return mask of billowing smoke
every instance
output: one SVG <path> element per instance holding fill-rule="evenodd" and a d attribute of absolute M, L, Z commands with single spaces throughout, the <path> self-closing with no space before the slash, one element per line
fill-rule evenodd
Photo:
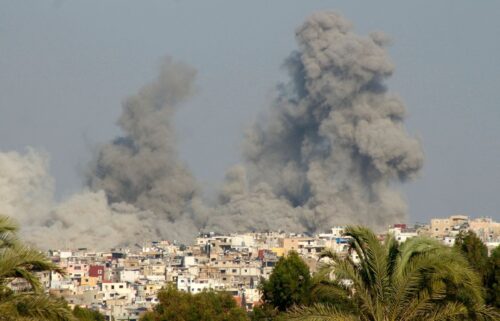
<path fill-rule="evenodd" d="M 190 241 L 199 230 L 213 230 L 221 232 L 267 230 L 320 231 L 337 224 L 358 223 L 377 228 L 392 223 L 405 221 L 407 209 L 405 201 L 393 185 L 414 178 L 422 166 L 423 155 L 419 142 L 407 134 L 403 126 L 405 107 L 397 96 L 388 92 L 384 83 L 394 70 L 385 50 L 387 38 L 378 32 L 365 37 L 354 34 L 350 23 L 336 13 L 314 13 L 297 31 L 298 50 L 290 55 L 285 64 L 291 78 L 290 82 L 279 86 L 278 95 L 266 118 L 256 123 L 248 132 L 244 145 L 243 163 L 229 169 L 215 206 L 209 207 L 201 201 L 195 180 L 177 154 L 173 122 L 175 111 L 193 93 L 194 69 L 168 58 L 161 67 L 159 77 L 126 101 L 118 123 L 124 135 L 99 147 L 87 174 L 87 189 L 59 205 L 53 202 L 53 182 L 47 170 L 47 157 L 31 150 L 23 155 L 16 153 L 0 153 L 0 212 L 16 217 L 24 227 L 24 236 L 43 247 L 86 246 L 99 248 L 139 243 L 146 240 L 162 238 Z"/>
<path fill-rule="evenodd" d="M 136 95 L 130 98 L 124 103 L 123 112 L 118 123 L 126 135 L 115 139 L 112 143 L 102 146 L 88 176 L 88 182 L 90 187 L 95 190 L 104 190 L 110 202 L 126 202 L 134 205 L 139 208 L 151 210 L 156 214 L 158 219 L 163 219 L 173 222 L 179 219 L 186 211 L 197 192 L 195 181 L 191 174 L 177 157 L 176 142 L 172 121 L 177 106 L 192 94 L 195 71 L 191 68 L 184 64 L 174 62 L 168 58 L 161 67 L 158 79 L 145 87 Z"/>
<path fill-rule="evenodd" d="M 74 195 L 64 202 L 58 203 L 54 201 L 53 190 L 53 180 L 48 171 L 48 156 L 30 149 L 24 154 L 14 152 L 0 153 L 0 213 L 15 218 L 22 227 L 22 237 L 42 248 L 84 247 L 104 249 L 119 245 L 128 245 L 141 244 L 145 241 L 168 236 L 172 239 L 176 239 L 190 237 L 196 233 L 191 220 L 178 220 L 175 225 L 167 220 L 158 220 L 152 211 L 138 209 L 132 205 L 123 202 L 115 203 L 109 203 L 103 190 L 94 192 L 86 190 Z"/>
<path fill-rule="evenodd" d="M 53 180 L 48 173 L 48 157 L 31 149 L 24 155 L 17 153 L 0 153 L 0 190 L 2 194 L 0 201 L 0 212 L 15 217 L 23 227 L 23 234 L 28 241 L 32 241 L 43 247 L 84 246 L 96 248 L 105 248 L 117 245 L 131 245 L 153 239 L 166 238 L 173 240 L 189 241 L 197 232 L 194 210 L 202 218 L 203 206 L 197 196 L 197 189 L 194 178 L 177 157 L 174 131 L 171 123 L 177 106 L 192 94 L 195 72 L 191 67 L 167 58 L 162 65 L 157 79 L 145 87 L 136 95 L 125 101 L 119 124 L 126 135 L 116 138 L 112 143 L 101 146 L 88 172 L 88 188 L 59 205 L 53 201 Z"/>
<path fill-rule="evenodd" d="M 351 24 L 337 13 L 315 13 L 297 30 L 296 37 L 300 49 L 290 56 L 285 64 L 291 78 L 290 83 L 280 86 L 280 94 L 265 122 L 257 123 L 248 133 L 244 154 L 248 175 L 241 170 L 229 172 L 227 183 L 220 195 L 224 205 L 218 221 L 238 220 L 229 226 L 248 226 L 243 222 L 248 221 L 257 226 L 265 224 L 272 229 L 291 226 L 297 230 L 317 231 L 334 224 L 358 223 L 380 228 L 387 224 L 406 221 L 406 203 L 398 192 L 391 187 L 391 183 L 413 178 L 422 166 L 423 155 L 419 142 L 407 134 L 402 124 L 406 108 L 397 96 L 387 92 L 384 80 L 392 74 L 394 68 L 384 47 L 388 39 L 380 33 L 374 33 L 364 38 L 353 33 Z M 249 191 L 241 186 L 251 186 Z"/>
<path fill-rule="evenodd" d="M 0 214 L 15 217 L 20 225 L 25 226 L 40 226 L 45 213 L 51 210 L 53 201 L 53 179 L 49 176 L 47 171 L 48 165 L 48 156 L 42 153 L 38 153 L 32 149 L 28 149 L 24 155 L 17 152 L 10 152 L 0 153 Z"/>

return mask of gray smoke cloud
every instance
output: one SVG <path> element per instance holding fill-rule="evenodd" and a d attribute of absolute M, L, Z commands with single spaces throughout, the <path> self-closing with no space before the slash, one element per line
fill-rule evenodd
<path fill-rule="evenodd" d="M 203 219 L 204 207 L 198 197 L 198 190 L 195 180 L 177 155 L 176 142 L 172 121 L 177 107 L 193 93 L 195 69 L 166 57 L 162 64 L 157 79 L 145 86 L 135 95 L 126 100 L 123 105 L 123 111 L 118 123 L 125 134 L 109 143 L 100 146 L 87 174 L 87 188 L 62 203 L 54 202 L 53 181 L 48 169 L 49 160 L 47 155 L 30 149 L 25 153 L 0 153 L 0 212 L 16 218 L 23 227 L 23 238 L 44 248 L 77 247 L 84 246 L 103 249 L 119 245 L 132 245 L 155 239 L 190 241 L 198 231 L 196 218 Z"/>
<path fill-rule="evenodd" d="M 158 220 L 176 221 L 189 212 L 190 203 L 198 194 L 196 183 L 192 175 L 178 157 L 176 147 L 176 140 L 172 122 L 177 106 L 193 94 L 193 84 L 196 72 L 191 67 L 167 58 L 162 65 L 158 79 L 145 87 L 136 95 L 125 101 L 122 114 L 118 123 L 125 135 L 117 138 L 111 143 L 101 146 L 88 174 L 88 184 L 92 190 L 104 190 L 110 203 L 125 202 L 145 210 L 149 210 L 156 214 Z"/>
<path fill-rule="evenodd" d="M 243 163 L 229 169 L 215 205 L 209 206 L 202 202 L 195 179 L 178 156 L 173 121 L 176 110 L 193 94 L 195 73 L 193 68 L 168 58 L 162 63 L 158 77 L 124 102 L 122 114 L 118 122 L 123 135 L 99 147 L 86 175 L 87 188 L 62 203 L 53 202 L 53 180 L 48 173 L 48 157 L 33 150 L 24 153 L 0 153 L 0 211 L 19 220 L 26 238 L 42 247 L 83 246 L 98 248 L 133 244 L 152 239 L 191 241 L 199 229 L 226 232 L 275 230 L 318 232 L 340 224 L 356 223 L 378 228 L 406 220 L 407 206 L 394 184 L 413 179 L 422 167 L 423 155 L 419 141 L 408 135 L 404 128 L 405 108 L 401 100 L 387 90 L 384 82 L 394 70 L 386 51 L 387 38 L 379 32 L 362 37 L 354 33 L 351 24 L 337 13 L 323 12 L 310 16 L 296 32 L 298 49 L 284 62 L 292 80 L 279 86 L 277 97 L 266 116 L 249 129 L 244 145 Z"/>
<path fill-rule="evenodd" d="M 156 234 L 156 227 L 169 227 L 163 222 L 157 223 L 150 219 L 152 215 L 147 211 L 141 211 L 130 204 L 120 203 L 109 204 L 103 191 L 93 192 L 86 190 L 74 195 L 62 203 L 55 202 L 53 192 L 53 180 L 48 171 L 49 160 L 47 154 L 29 148 L 25 153 L 11 152 L 0 153 L 0 213 L 15 218 L 22 227 L 22 235 L 24 239 L 42 248 L 84 247 L 86 246 L 99 249 L 108 248 L 122 244 L 130 244 L 141 243 Z"/>
<path fill-rule="evenodd" d="M 423 154 L 418 140 L 409 136 L 403 126 L 405 107 L 397 96 L 388 92 L 384 83 L 394 69 L 385 49 L 387 39 L 382 33 L 373 33 L 365 38 L 353 33 L 351 23 L 336 13 L 323 12 L 312 15 L 295 33 L 299 49 L 288 58 L 285 64 L 292 80 L 280 87 L 280 94 L 265 121 L 257 123 L 248 133 L 244 151 L 246 173 L 240 168 L 237 173 L 230 171 L 221 195 L 222 205 L 220 221 L 238 221 L 228 226 L 266 225 L 270 229 L 288 228 L 313 232 L 324 229 L 335 224 L 359 223 L 379 228 L 391 223 L 406 221 L 406 204 L 400 193 L 391 187 L 392 182 L 402 182 L 415 177 L 423 163 Z M 250 186 L 250 192 L 240 186 Z M 236 219 L 234 212 L 240 213 Z"/>

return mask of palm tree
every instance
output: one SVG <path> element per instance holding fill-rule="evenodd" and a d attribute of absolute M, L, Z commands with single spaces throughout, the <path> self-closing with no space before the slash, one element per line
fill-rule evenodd
<path fill-rule="evenodd" d="M 65 321 L 74 320 L 71 312 L 64 301 L 55 299 L 43 293 L 43 288 L 35 272 L 48 271 L 63 272 L 58 266 L 54 264 L 38 251 L 21 243 L 17 237 L 18 226 L 10 219 L 4 216 L 0 216 L 0 321 L 27 320 L 60 321 Z M 13 291 L 9 285 L 16 280 L 24 280 L 27 285 L 27 289 L 23 291 Z"/>
<path fill-rule="evenodd" d="M 355 253 L 359 259 L 355 262 L 350 256 L 340 257 L 332 252 L 324 252 L 323 257 L 328 259 L 316 277 L 316 285 L 312 292 L 318 297 L 327 297 L 331 294 L 344 301 L 349 300 L 355 305 L 355 311 L 347 305 L 336 306 L 329 303 L 317 303 L 308 307 L 298 307 L 289 312 L 289 319 L 313 321 L 327 320 L 396 321 L 439 320 L 499 320 L 500 315 L 492 309 L 484 306 L 481 284 L 477 275 L 470 267 L 464 257 L 454 250 L 441 244 L 436 240 L 424 238 L 412 238 L 400 245 L 392 235 L 387 235 L 382 243 L 370 229 L 357 226 L 351 226 L 346 229 L 345 235 L 351 238 L 350 254 Z"/>

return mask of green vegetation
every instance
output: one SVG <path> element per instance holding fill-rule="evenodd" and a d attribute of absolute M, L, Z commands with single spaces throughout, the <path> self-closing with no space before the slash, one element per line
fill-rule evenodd
<path fill-rule="evenodd" d="M 473 231 L 469 231 L 467 232 L 460 232 L 455 239 L 454 248 L 461 252 L 465 257 L 472 268 L 480 275 L 483 280 L 486 275 L 488 267 L 488 250 L 485 244 L 479 239 Z"/>
<path fill-rule="evenodd" d="M 263 302 L 275 307 L 280 311 L 285 311 L 293 305 L 303 305 L 308 304 L 310 299 L 311 279 L 309 268 L 305 262 L 301 259 L 297 253 L 292 251 L 285 257 L 279 259 L 268 281 L 262 279 L 261 290 L 263 294 Z"/>
<path fill-rule="evenodd" d="M 485 287 L 487 292 L 486 299 L 486 303 L 499 309 L 500 309 L 500 246 L 497 246 L 492 252 L 488 264 L 488 269 L 485 280 Z"/>
<path fill-rule="evenodd" d="M 223 292 L 206 291 L 197 294 L 193 294 L 182 292 L 173 287 L 169 287 L 166 289 L 162 290 L 157 294 L 160 302 L 155 308 L 153 312 L 146 313 L 141 319 L 141 321 L 236 321 L 245 321 L 249 320 L 245 311 L 236 305 L 236 302 L 230 294 Z"/>
<path fill-rule="evenodd" d="M 500 246 L 493 250 L 489 258 L 487 248 L 472 230 L 465 233 L 461 232 L 456 238 L 454 247 L 460 251 L 467 259 L 469 263 L 481 278 L 486 296 L 486 303 L 497 308 L 500 308 Z"/>
<path fill-rule="evenodd" d="M 387 235 L 385 241 L 381 242 L 373 232 L 365 228 L 351 226 L 346 229 L 346 235 L 352 238 L 351 251 L 359 256 L 359 263 L 348 257 L 342 258 L 331 252 L 324 253 L 323 257 L 328 261 L 319 273 L 326 281 L 322 291 L 330 291 L 343 300 L 350 300 L 354 303 L 355 309 L 346 306 L 340 308 L 326 302 L 312 304 L 308 306 L 295 307 L 289 310 L 288 318 L 292 320 L 382 320 L 387 321 L 406 320 L 498 320 L 500 314 L 484 305 L 480 279 L 460 253 L 439 243 L 435 240 L 423 238 L 413 238 L 400 245 L 391 235 Z"/>
<path fill-rule="evenodd" d="M 262 295 L 263 305 L 255 308 L 251 314 L 251 319 L 255 321 L 260 320 L 273 320 L 277 321 L 286 320 L 284 312 L 294 305 L 307 305 L 312 298 L 311 296 L 312 280 L 309 268 L 296 252 L 292 251 L 285 257 L 281 257 L 274 268 L 269 280 L 261 279 L 260 288 Z"/>
<path fill-rule="evenodd" d="M 80 321 L 105 321 L 105 319 L 104 315 L 103 315 L 97 311 L 90 309 L 76 306 L 73 310 L 73 315 Z"/>
<path fill-rule="evenodd" d="M 34 272 L 49 271 L 54 271 L 60 273 L 64 273 L 59 268 L 38 251 L 23 244 L 18 240 L 17 235 L 18 227 L 13 221 L 4 216 L 0 216 L 0 321 L 34 320 L 49 321 L 55 320 L 59 321 L 74 320 L 74 317 L 64 301 L 52 298 L 44 294 L 39 280 Z M 23 291 L 13 291 L 8 285 L 15 280 L 25 280 L 27 289 Z"/>
<path fill-rule="evenodd" d="M 342 257 L 332 252 L 324 252 L 321 257 L 320 270 L 312 276 L 307 265 L 296 252 L 292 252 L 278 261 L 269 280 L 262 280 L 261 287 L 263 304 L 248 315 L 228 293 L 208 291 L 196 294 L 181 292 L 171 286 L 159 292 L 158 296 L 160 303 L 151 311 L 142 316 L 141 321 L 275 321 L 298 320 L 317 321 L 324 320 L 393 321 L 442 320 L 500 320 L 500 246 L 493 250 L 489 258 L 486 247 L 473 232 L 460 233 L 453 248 L 447 247 L 432 239 L 417 237 L 400 244 L 389 234 L 382 242 L 371 230 L 361 227 L 351 226 L 346 229 L 346 235 L 351 239 L 349 255 Z M 104 316 L 89 309 L 77 307 L 71 311 L 64 300 L 45 295 L 36 272 L 47 271 L 64 272 L 40 252 L 22 243 L 17 237 L 18 227 L 12 220 L 0 215 L 0 321 L 36 320 L 45 321 L 104 321 Z M 15 292 L 10 286 L 13 281 L 23 281 L 26 287 Z"/>

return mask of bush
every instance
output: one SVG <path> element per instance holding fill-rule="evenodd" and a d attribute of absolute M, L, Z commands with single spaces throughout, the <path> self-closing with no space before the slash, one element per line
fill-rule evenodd
<path fill-rule="evenodd" d="M 146 313 L 141 319 L 141 321 L 235 321 L 247 321 L 249 320 L 245 310 L 237 306 L 236 302 L 230 294 L 223 292 L 206 291 L 196 294 L 192 294 L 179 291 L 175 287 L 171 286 L 166 289 L 159 291 L 158 296 L 160 303 L 155 307 L 153 312 Z"/>

